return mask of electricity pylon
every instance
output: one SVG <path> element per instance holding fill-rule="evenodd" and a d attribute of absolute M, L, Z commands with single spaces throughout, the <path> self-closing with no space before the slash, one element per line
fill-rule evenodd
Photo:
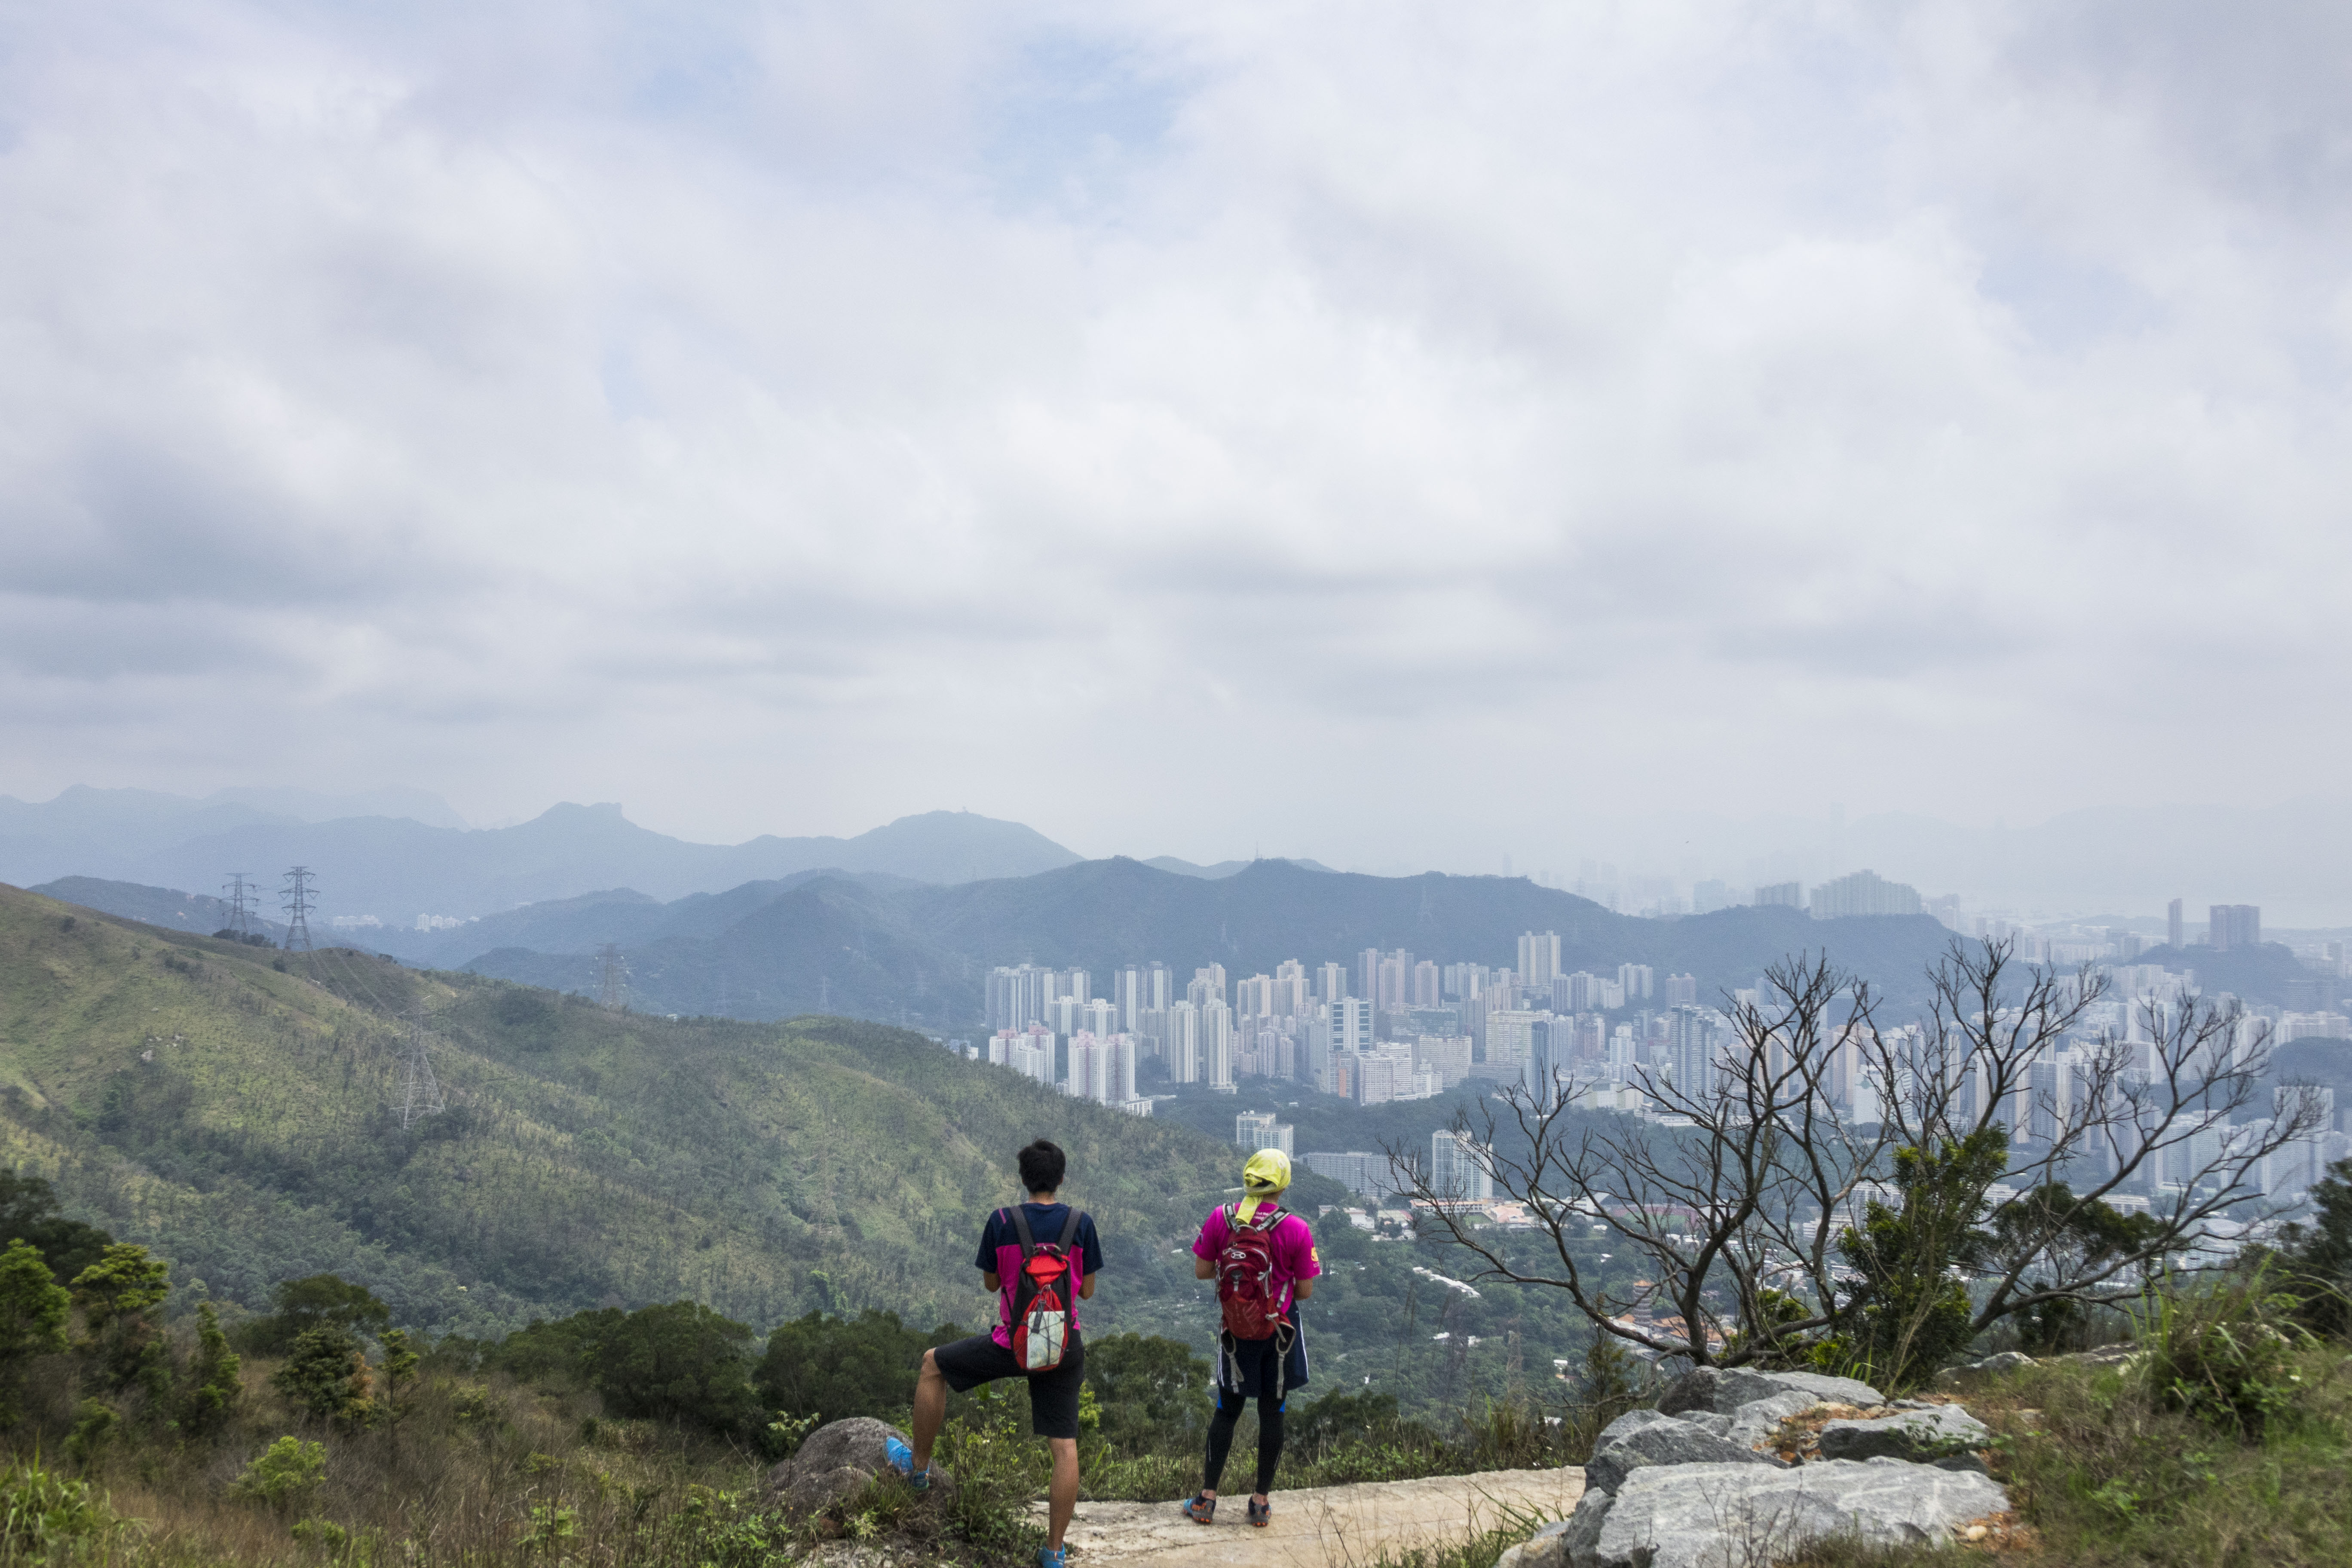
<path fill-rule="evenodd" d="M 282 900 L 281 907 L 289 916 L 285 947 L 289 952 L 314 950 L 306 918 L 315 905 L 310 884 L 313 875 L 307 867 L 296 866 L 287 873 L 285 885 L 281 888 Z"/>
<path fill-rule="evenodd" d="M 421 1010 L 411 1017 L 412 1030 L 408 1047 L 404 1057 L 401 1093 L 401 1124 L 404 1130 L 424 1116 L 446 1110 L 446 1100 L 429 1062 L 429 1041 Z"/>
<path fill-rule="evenodd" d="M 609 1011 L 625 1011 L 627 1004 L 626 984 L 627 967 L 617 943 L 608 942 L 602 945 L 597 953 L 601 1005 Z"/>
<path fill-rule="evenodd" d="M 253 934 L 252 920 L 249 910 L 258 901 L 258 890 L 249 885 L 249 873 L 229 873 L 230 881 L 224 885 L 224 891 L 229 897 L 230 910 L 226 929 L 240 939 Z"/>

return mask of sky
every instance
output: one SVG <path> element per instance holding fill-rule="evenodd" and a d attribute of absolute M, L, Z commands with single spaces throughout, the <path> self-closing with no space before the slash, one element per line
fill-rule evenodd
<path fill-rule="evenodd" d="M 1918 813 L 1979 826 L 2103 805 L 2285 801 L 2343 777 L 2352 350 L 2352 11 L 2314 4 L 1391 5 L 360 5 L 0 1 L 0 793 L 39 800 L 69 784 L 434 789 L 478 823 L 598 799 L 688 838 L 848 832 L 934 807 L 1021 819 L 1085 854 L 1310 855 L 1335 864 L 1525 869 L 1610 850 L 1610 826 L 1677 814 Z"/>

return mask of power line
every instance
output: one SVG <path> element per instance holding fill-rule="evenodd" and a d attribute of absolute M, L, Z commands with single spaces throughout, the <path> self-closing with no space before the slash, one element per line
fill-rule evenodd
<path fill-rule="evenodd" d="M 308 916 L 316 904 L 310 884 L 313 874 L 307 867 L 297 866 L 289 869 L 281 890 L 281 907 L 289 916 L 285 948 L 289 951 L 312 952 L 314 948 L 308 925 Z"/>

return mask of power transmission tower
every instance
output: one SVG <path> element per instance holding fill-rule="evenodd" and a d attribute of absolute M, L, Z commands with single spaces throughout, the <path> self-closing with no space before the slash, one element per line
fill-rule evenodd
<path fill-rule="evenodd" d="M 429 1062 L 429 1038 L 425 1030 L 422 1011 L 411 1016 L 412 1030 L 408 1047 L 404 1057 L 401 1095 L 401 1124 L 404 1130 L 422 1117 L 446 1110 L 446 1101 Z"/>
<path fill-rule="evenodd" d="M 289 951 L 313 951 L 313 945 L 307 921 L 308 915 L 314 907 L 314 899 L 310 884 L 313 874 L 307 867 L 296 866 L 286 874 L 286 881 L 281 889 L 283 909 L 289 917 L 285 948 Z"/>
<path fill-rule="evenodd" d="M 230 910 L 226 930 L 241 939 L 254 934 L 249 910 L 258 902 L 258 889 L 250 886 L 249 873 L 229 873 L 231 880 L 222 889 L 229 896 Z"/>
<path fill-rule="evenodd" d="M 601 946 L 597 953 L 601 1005 L 609 1011 L 625 1011 L 627 1004 L 626 986 L 627 966 L 616 943 L 607 942 Z"/>

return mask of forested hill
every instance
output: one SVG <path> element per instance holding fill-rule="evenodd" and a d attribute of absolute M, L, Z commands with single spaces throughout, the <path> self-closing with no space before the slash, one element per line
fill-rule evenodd
<path fill-rule="evenodd" d="M 1329 873 L 1269 859 L 1213 881 L 1115 858 L 956 887 L 873 886 L 830 875 L 794 884 L 765 883 L 665 907 L 615 894 L 512 912 L 446 935 L 435 961 L 563 990 L 593 984 L 596 942 L 621 942 L 631 964 L 633 994 L 658 1010 L 772 1018 L 819 1008 L 969 1031 L 979 1018 L 988 967 L 1026 962 L 1088 969 L 1106 995 L 1113 969 L 1140 961 L 1170 962 L 1181 979 L 1213 961 L 1234 977 L 1273 971 L 1284 959 L 1351 963 L 1361 948 L 1408 949 L 1423 958 L 1512 965 L 1522 931 L 1557 931 L 1564 967 L 1613 974 L 1627 961 L 1697 976 L 1700 995 L 1712 1003 L 1791 954 L 1823 952 L 1877 987 L 1898 1019 L 1915 1016 L 1926 999 L 1923 976 L 1952 935 L 1930 916 L 1815 921 L 1798 909 L 1742 907 L 1680 920 L 1636 919 L 1521 879 L 1438 875 L 1398 879 Z"/>
<path fill-rule="evenodd" d="M 418 973 L 345 950 L 290 955 L 144 926 L 0 886 L 0 1162 L 52 1179 L 73 1214 L 173 1258 L 177 1280 L 257 1309 L 277 1279 L 328 1270 L 369 1285 L 415 1328 L 482 1333 L 587 1307 L 695 1299 L 760 1326 L 815 1308 L 889 1307 L 911 1321 L 975 1321 L 983 1309 L 971 1265 L 979 1215 L 1012 1196 L 1010 1152 L 1031 1137 L 1052 1136 L 1072 1153 L 1071 1197 L 1097 1215 L 1121 1280 L 1089 1318 L 1103 1327 L 1181 1287 L 1165 1260 L 1232 1175 L 1232 1150 L 1201 1134 L 1071 1100 L 1007 1073 L 949 1057 L 914 1034 L 835 1019 L 665 1021 L 481 976 Z M 448 1109 L 404 1129 L 397 1108 L 409 1012 L 423 1009 Z"/>

